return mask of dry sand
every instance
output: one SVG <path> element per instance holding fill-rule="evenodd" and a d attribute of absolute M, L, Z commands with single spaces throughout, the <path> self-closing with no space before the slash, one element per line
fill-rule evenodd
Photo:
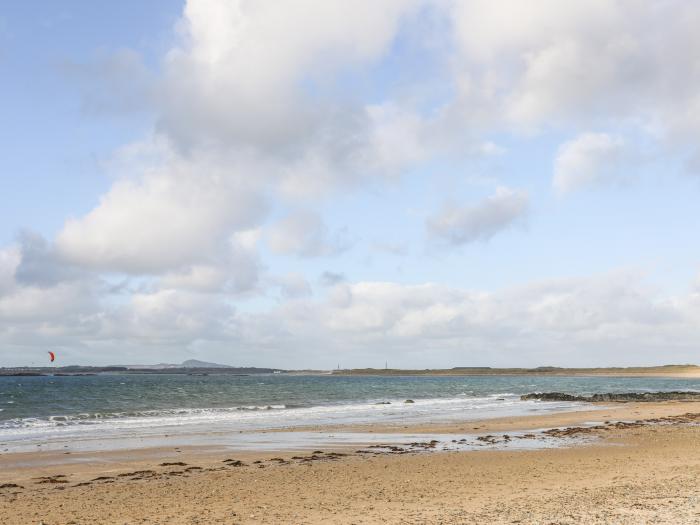
<path fill-rule="evenodd" d="M 601 436 L 597 444 L 532 451 L 425 452 L 402 454 L 350 454 L 346 456 L 317 455 L 317 460 L 290 459 L 294 454 L 241 454 L 205 449 L 155 450 L 70 456 L 69 464 L 56 453 L 0 455 L 0 524 L 84 524 L 335 523 L 417 523 L 532 524 L 599 523 L 620 524 L 667 523 L 671 524 L 700 523 L 700 403 L 649 403 L 621 405 L 605 410 L 446 425 L 413 427 L 401 431 L 454 432 L 456 437 L 465 432 L 503 433 L 514 430 L 572 426 L 591 421 L 646 420 L 635 424 L 601 424 L 598 430 L 578 429 L 567 433 Z M 228 458 L 245 462 L 244 467 L 222 461 Z"/>

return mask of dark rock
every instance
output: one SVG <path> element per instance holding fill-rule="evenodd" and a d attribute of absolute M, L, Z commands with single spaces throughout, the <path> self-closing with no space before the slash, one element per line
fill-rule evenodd
<path fill-rule="evenodd" d="M 404 403 L 411 404 L 415 403 L 414 400 L 410 399 L 408 399 L 404 401 Z"/>
<path fill-rule="evenodd" d="M 670 392 L 650 392 L 638 393 L 634 392 L 626 393 L 610 393 L 594 394 L 591 396 L 578 396 L 556 392 L 546 393 L 532 393 L 521 396 L 521 400 L 562 401 L 587 402 L 644 402 L 667 401 L 695 401 L 700 400 L 700 392 L 693 392 L 674 391 Z"/>
<path fill-rule="evenodd" d="M 534 393 L 526 394 L 521 396 L 521 400 L 529 400 L 552 401 L 585 401 L 586 399 L 582 397 L 556 392 L 552 392 L 550 393 Z"/>

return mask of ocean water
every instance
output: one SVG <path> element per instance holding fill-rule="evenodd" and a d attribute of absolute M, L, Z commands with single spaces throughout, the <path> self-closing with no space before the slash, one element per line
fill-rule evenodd
<path fill-rule="evenodd" d="M 257 432 L 273 429 L 291 429 L 302 426 L 363 423 L 432 422 L 463 420 L 587 408 L 586 404 L 559 402 L 520 401 L 519 396 L 528 392 L 555 391 L 576 394 L 681 390 L 700 390 L 699 379 L 499 376 L 411 377 L 305 376 L 270 375 L 250 376 L 212 375 L 207 376 L 114 374 L 95 376 L 0 377 L 0 451 L 43 445 L 55 448 L 78 442 L 106 443 L 110 440 L 152 440 L 175 435 L 225 436 L 243 432 Z"/>

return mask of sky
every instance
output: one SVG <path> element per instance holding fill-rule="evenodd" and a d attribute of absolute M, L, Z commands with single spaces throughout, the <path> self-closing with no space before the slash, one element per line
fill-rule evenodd
<path fill-rule="evenodd" d="M 678 0 L 591 0 L 584 2 L 493 0 L 256 1 L 240 0 L 27 2 L 0 4 L 0 366 L 43 365 L 51 349 L 61 364 L 145 364 L 199 359 L 233 365 L 289 368 L 381 367 L 430 368 L 461 366 L 617 366 L 700 363 L 700 37 L 700 4 Z"/>

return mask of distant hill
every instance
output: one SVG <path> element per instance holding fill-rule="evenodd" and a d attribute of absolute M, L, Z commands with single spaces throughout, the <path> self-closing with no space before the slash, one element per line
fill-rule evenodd
<path fill-rule="evenodd" d="M 179 367 L 188 368 L 233 368 L 232 366 L 201 361 L 199 360 L 191 359 L 183 362 Z"/>

